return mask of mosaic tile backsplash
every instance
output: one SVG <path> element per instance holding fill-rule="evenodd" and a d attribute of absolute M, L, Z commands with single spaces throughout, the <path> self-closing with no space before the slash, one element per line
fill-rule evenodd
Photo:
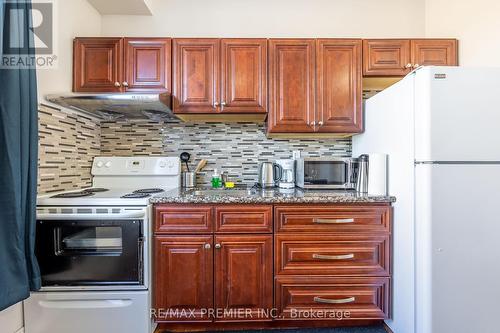
<path fill-rule="evenodd" d="M 214 168 L 228 172 L 231 181 L 241 184 L 253 184 L 257 180 L 258 166 L 261 161 L 270 161 L 281 158 L 290 158 L 293 150 L 300 150 L 304 156 L 318 157 L 323 156 L 334 156 L 343 157 L 351 155 L 351 139 L 276 139 L 266 138 L 264 124 L 242 123 L 225 124 L 219 123 L 150 122 L 143 121 L 101 122 L 80 113 L 41 105 L 39 109 L 39 167 L 38 194 L 87 187 L 91 185 L 91 167 L 93 158 L 100 155 L 111 156 L 161 156 L 179 156 L 181 152 L 186 151 L 193 157 L 189 167 L 194 168 L 199 159 L 207 159 L 208 163 L 197 179 L 199 185 L 209 185 Z"/>
<path fill-rule="evenodd" d="M 214 168 L 228 172 L 230 180 L 240 184 L 253 184 L 257 180 L 258 166 L 261 161 L 270 161 L 281 158 L 290 158 L 293 150 L 300 150 L 304 156 L 316 157 L 325 156 L 333 156 L 340 157 L 351 156 L 351 139 L 276 139 L 266 138 L 264 124 L 242 123 L 227 124 L 217 123 L 187 123 L 177 122 L 155 123 L 143 121 L 127 122 L 101 123 L 101 154 L 109 156 L 150 155 L 161 155 L 178 156 L 182 151 L 190 152 L 192 160 L 189 167 L 194 168 L 199 159 L 207 159 L 208 163 L 204 170 L 199 174 L 197 179 L 198 185 L 209 185 Z"/>
<path fill-rule="evenodd" d="M 86 116 L 68 111 L 63 111 L 56 108 L 40 105 L 38 114 L 39 118 L 39 144 L 38 177 L 38 194 L 58 191 L 76 189 L 91 186 L 90 170 L 94 156 L 100 155 L 100 124 L 95 120 Z"/>

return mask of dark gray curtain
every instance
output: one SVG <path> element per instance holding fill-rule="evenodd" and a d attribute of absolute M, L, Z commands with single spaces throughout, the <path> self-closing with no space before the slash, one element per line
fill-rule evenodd
<path fill-rule="evenodd" d="M 40 289 L 40 275 L 34 252 L 36 200 L 38 132 L 37 125 L 37 98 L 36 73 L 34 68 L 7 68 L 3 65 L 0 69 L 0 310 L 18 302 L 28 297 L 30 290 Z M 32 37 L 29 33 L 30 11 L 31 3 L 22 0 L 15 4 L 19 11 L 11 11 L 4 0 L 0 0 L 0 36 L 1 46 L 0 53 L 1 57 L 33 55 Z M 13 38 L 23 39 L 14 43 L 16 47 L 14 54 L 10 46 Z M 20 17 L 16 18 L 13 12 L 18 13 Z M 14 29 L 19 29 L 18 34 Z M 11 0 L 9 6 L 13 6 Z"/>

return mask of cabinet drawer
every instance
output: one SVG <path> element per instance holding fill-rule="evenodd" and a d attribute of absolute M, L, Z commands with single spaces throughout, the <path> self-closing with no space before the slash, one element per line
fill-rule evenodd
<path fill-rule="evenodd" d="M 390 239 L 389 235 L 371 236 L 323 236 L 279 234 L 275 236 L 275 262 L 276 274 L 337 275 L 356 275 L 389 276 L 390 272 Z"/>
<path fill-rule="evenodd" d="M 276 206 L 274 215 L 276 224 L 275 229 L 278 232 L 353 232 L 359 233 L 390 232 L 391 211 L 391 207 L 387 206 L 306 206 L 299 205 L 297 206 L 288 205 L 286 206 Z"/>
<path fill-rule="evenodd" d="M 311 319 L 315 320 L 326 319 L 338 320 L 349 319 L 384 319 L 389 318 L 390 278 L 333 278 L 311 277 L 279 277 L 276 281 L 276 303 L 278 311 L 283 318 L 303 320 Z"/>
<path fill-rule="evenodd" d="M 161 205 L 155 207 L 155 233 L 172 233 L 176 234 L 191 233 L 212 233 L 213 231 L 212 207 L 203 205 L 182 206 L 178 205 Z"/>
<path fill-rule="evenodd" d="M 247 205 L 231 205 L 227 206 L 216 206 L 215 210 L 216 222 L 216 232 L 223 233 L 245 233 L 272 232 L 272 206 L 262 205 L 255 206 Z"/>

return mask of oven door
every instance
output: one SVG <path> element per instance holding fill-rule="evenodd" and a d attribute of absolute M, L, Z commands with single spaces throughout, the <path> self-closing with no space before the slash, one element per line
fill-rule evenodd
<path fill-rule="evenodd" d="M 92 220 L 59 220 L 38 220 L 36 232 L 36 255 L 39 263 L 42 276 L 42 283 L 43 287 L 58 286 L 104 286 L 108 285 L 129 286 L 143 285 L 143 242 L 142 225 L 144 221 L 140 219 Z"/>

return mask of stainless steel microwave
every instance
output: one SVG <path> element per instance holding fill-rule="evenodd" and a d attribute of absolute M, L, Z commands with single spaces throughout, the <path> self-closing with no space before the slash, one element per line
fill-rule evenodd
<path fill-rule="evenodd" d="M 308 189 L 356 189 L 356 180 L 358 165 L 358 158 L 302 158 L 296 160 L 296 185 L 301 188 Z"/>

